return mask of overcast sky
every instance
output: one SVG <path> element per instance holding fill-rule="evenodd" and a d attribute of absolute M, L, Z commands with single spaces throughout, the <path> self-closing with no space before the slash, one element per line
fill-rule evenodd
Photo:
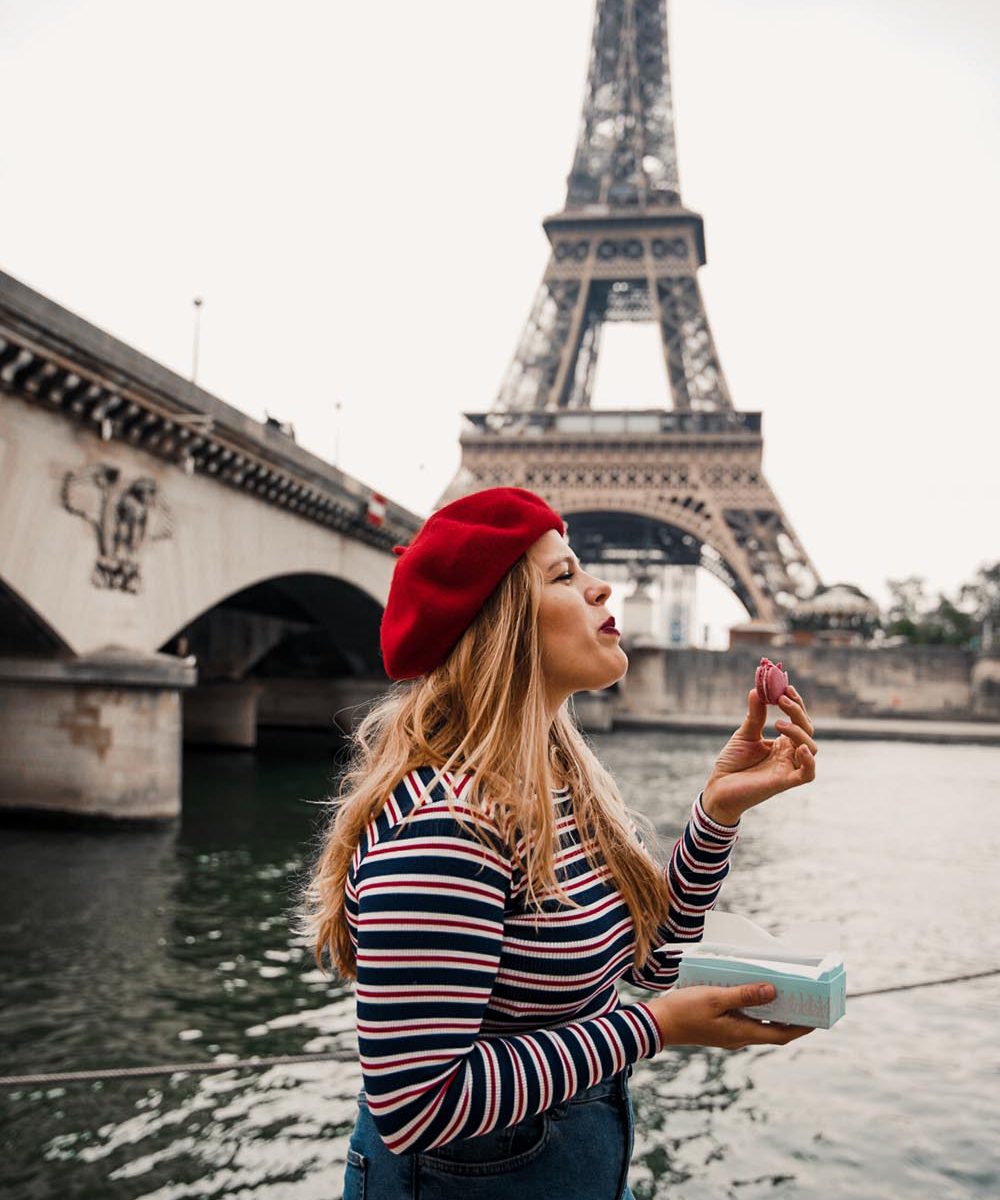
<path fill-rule="evenodd" d="M 458 467 L 460 412 L 488 409 L 509 362 L 548 256 L 541 217 L 562 207 L 582 102 L 593 12 L 593 0 L 504 0 L 503 4 L 175 0 L 0 0 L 0 107 L 5 115 L 0 168 L 0 268 L 178 372 L 191 374 L 194 295 L 204 296 L 199 383 L 257 419 L 266 411 L 294 423 L 299 442 L 425 516 Z M 884 579 L 918 573 L 949 593 L 1000 554 L 996 345 L 1000 326 L 1000 3 L 985 0 L 671 0 L 671 50 L 683 202 L 704 215 L 709 262 L 698 278 L 736 408 L 763 411 L 765 474 L 825 582 L 852 581 L 885 602 Z M 598 378 L 598 405 L 662 405 L 660 355 L 650 326 L 610 331 Z M 743 620 L 743 611 L 708 580 L 706 604 L 725 619 Z"/>

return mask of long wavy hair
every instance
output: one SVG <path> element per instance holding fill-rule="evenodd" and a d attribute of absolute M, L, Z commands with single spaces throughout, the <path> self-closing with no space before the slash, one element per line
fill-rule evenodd
<path fill-rule="evenodd" d="M 352 734 L 353 742 L 337 795 L 324 802 L 331 810 L 302 898 L 300 931 L 313 943 L 316 961 L 323 970 L 327 959 L 343 979 L 357 979 L 356 957 L 343 902 L 348 870 L 363 830 L 378 816 L 390 794 L 407 773 L 419 767 L 433 766 L 437 772 L 420 798 L 437 785 L 444 773 L 472 772 L 461 803 L 496 823 L 518 869 L 523 872 L 527 905 L 539 912 L 541 899 L 554 898 L 578 908 L 556 878 L 554 862 L 557 844 L 551 789 L 568 785 L 586 859 L 595 870 L 605 865 L 631 914 L 635 932 L 634 964 L 641 967 L 667 914 L 669 894 L 665 872 L 637 831 L 642 829 L 651 848 L 657 845 L 655 829 L 646 816 L 627 808 L 612 776 L 598 761 L 564 702 L 550 725 L 547 718 L 538 619 L 544 576 L 524 555 L 509 570 L 443 664 L 420 677 L 394 684 L 368 711 Z M 455 812 L 451 790 L 445 785 L 447 801 L 457 820 L 485 845 L 486 835 Z"/>

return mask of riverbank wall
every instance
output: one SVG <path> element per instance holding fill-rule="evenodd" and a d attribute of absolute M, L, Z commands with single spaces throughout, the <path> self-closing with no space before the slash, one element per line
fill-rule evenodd
<path fill-rule="evenodd" d="M 959 721 L 1000 721 L 1000 654 L 985 655 L 955 647 L 910 645 L 879 648 L 841 646 L 735 647 L 722 651 L 688 648 L 668 648 L 636 641 L 626 646 L 630 662 L 628 673 L 618 686 L 614 707 L 616 717 L 645 719 L 691 715 L 733 717 L 743 705 L 762 654 L 780 662 L 816 717 L 924 719 Z"/>

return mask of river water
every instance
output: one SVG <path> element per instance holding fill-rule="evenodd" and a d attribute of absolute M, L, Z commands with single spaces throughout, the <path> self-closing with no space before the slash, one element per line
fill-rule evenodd
<path fill-rule="evenodd" d="M 0 831 L 0 1039 L 3 1074 L 322 1051 L 336 1054 L 337 1062 L 0 1092 L 0 1192 L 7 1199 L 251 1197 L 269 1200 L 338 1200 L 359 1080 L 351 992 L 321 975 L 289 929 L 290 908 L 324 816 L 318 802 L 331 788 L 334 747 L 323 735 L 285 734 L 265 739 L 256 755 L 218 753 L 187 756 L 183 820 L 164 828 L 60 830 L 8 826 Z M 631 1081 L 637 1121 L 631 1183 L 637 1198 L 942 1199 L 1000 1196 L 1000 982 L 1000 977 L 855 1000 L 840 1024 L 784 1048 L 678 1049 L 638 1063 Z M 719 907 L 747 915 L 775 932 L 799 919 L 832 921 L 840 930 L 851 992 L 1000 966 L 997 865 L 1000 854 L 1000 751 L 983 747 L 821 740 L 816 783 L 775 798 L 748 815 Z M 718 737 L 631 731 L 591 738 L 630 803 L 653 817 L 666 854 L 721 744 Z M 622 985 L 625 1001 L 649 995 Z"/>

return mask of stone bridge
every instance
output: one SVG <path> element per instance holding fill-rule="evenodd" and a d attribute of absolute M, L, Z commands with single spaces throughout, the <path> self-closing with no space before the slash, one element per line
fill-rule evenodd
<path fill-rule="evenodd" d="M 182 731 L 187 741 L 253 746 L 258 722 L 325 725 L 387 686 L 378 651 L 378 628 L 394 564 L 392 545 L 411 540 L 422 519 L 298 446 L 290 429 L 270 420 L 263 425 L 0 272 L 0 806 L 132 817 L 167 817 L 179 811 Z"/>

